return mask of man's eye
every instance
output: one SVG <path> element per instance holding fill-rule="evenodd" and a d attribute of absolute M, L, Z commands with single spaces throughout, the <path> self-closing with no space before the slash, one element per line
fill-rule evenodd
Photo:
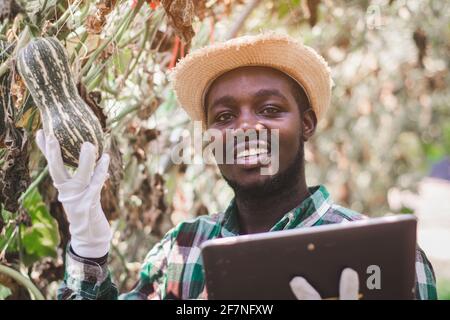
<path fill-rule="evenodd" d="M 216 121 L 221 122 L 229 121 L 234 116 L 230 113 L 221 113 L 223 114 L 219 114 L 216 118 Z"/>
<path fill-rule="evenodd" d="M 275 114 L 280 112 L 279 108 L 272 106 L 268 106 L 264 108 L 261 112 L 263 114 Z"/>

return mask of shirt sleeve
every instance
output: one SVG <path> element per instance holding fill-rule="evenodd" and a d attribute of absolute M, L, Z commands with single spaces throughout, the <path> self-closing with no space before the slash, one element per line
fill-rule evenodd
<path fill-rule="evenodd" d="M 57 298 L 60 300 L 114 300 L 118 298 L 118 290 L 114 283 L 112 283 L 110 274 L 107 265 L 107 258 L 96 261 L 78 256 L 70 249 L 70 245 L 69 243 L 66 255 L 64 280 L 63 282 L 58 290 Z"/>
<path fill-rule="evenodd" d="M 172 229 L 148 253 L 141 268 L 139 280 L 131 291 L 120 295 L 119 296 L 117 287 L 111 280 L 111 276 L 107 264 L 107 258 L 102 261 L 88 259 L 78 256 L 68 248 L 66 255 L 65 270 L 64 280 L 58 291 L 58 300 L 82 300 L 86 299 L 93 300 L 142 300 L 171 298 L 171 294 L 167 294 L 167 291 L 174 282 L 167 282 L 167 273 L 168 257 L 171 250 L 174 236 L 174 229 Z"/>
<path fill-rule="evenodd" d="M 416 271 L 416 278 L 415 295 L 417 300 L 436 300 L 437 298 L 436 281 L 434 271 L 432 266 L 430 262 L 421 248 L 417 246 L 416 255 L 416 261 L 415 265 Z"/>

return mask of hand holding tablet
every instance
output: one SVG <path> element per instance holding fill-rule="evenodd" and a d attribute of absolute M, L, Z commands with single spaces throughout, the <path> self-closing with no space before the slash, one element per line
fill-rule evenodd
<path fill-rule="evenodd" d="M 339 300 L 359 300 L 359 295 L 358 291 L 359 289 L 359 282 L 358 275 L 356 271 L 350 268 L 347 268 L 342 271 L 339 283 Z M 292 279 L 289 284 L 294 294 L 298 300 L 322 300 L 322 298 L 318 292 L 309 283 L 305 278 L 297 276 Z"/>
<path fill-rule="evenodd" d="M 205 268 L 206 284 L 209 299 L 239 300 L 244 299 L 260 299 L 264 300 L 285 299 L 413 299 L 415 283 L 416 231 L 417 220 L 412 214 L 369 219 L 346 223 L 327 225 L 209 240 L 202 244 L 202 255 Z"/>

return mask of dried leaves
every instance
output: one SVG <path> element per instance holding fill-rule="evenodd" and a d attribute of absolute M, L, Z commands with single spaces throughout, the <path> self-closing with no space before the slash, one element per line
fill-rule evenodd
<path fill-rule="evenodd" d="M 210 15 L 214 16 L 215 14 L 212 6 L 207 6 L 207 0 L 161 0 L 161 2 L 167 15 L 169 25 L 173 28 L 176 35 L 182 40 L 187 52 L 190 47 L 191 40 L 195 33 L 192 26 L 195 16 L 201 21 L 205 18 Z M 235 1 L 229 0 L 219 0 L 213 5 L 216 7 L 222 6 L 226 15 L 230 15 L 233 5 L 243 3 L 242 0 Z M 152 4 L 160 1 L 151 1 Z"/>
<path fill-rule="evenodd" d="M 94 34 L 100 34 L 103 29 L 104 23 L 105 25 L 106 20 L 101 20 L 95 15 L 89 15 L 86 20 L 85 25 L 88 32 Z"/>
<path fill-rule="evenodd" d="M 46 288 L 51 282 L 55 281 L 59 281 L 63 279 L 64 275 L 64 265 L 62 259 L 55 260 L 53 259 L 47 258 L 33 266 L 33 275 L 34 275 L 33 279 L 39 286 L 41 290 Z"/>
<path fill-rule="evenodd" d="M 201 21 L 205 18 L 206 14 L 206 0 L 199 0 L 195 1 L 191 0 L 162 0 L 161 2 L 166 12 L 169 25 L 174 29 L 175 33 L 183 42 L 188 49 L 190 46 L 191 40 L 195 33 L 192 26 L 193 21 L 196 15 Z"/>
<path fill-rule="evenodd" d="M 132 146 L 133 150 L 133 155 L 137 158 L 138 162 L 143 162 L 148 158 L 146 156 L 149 143 L 157 138 L 160 133 L 157 129 L 149 129 L 142 127 L 136 122 L 132 122 L 127 128 L 127 132 L 131 135 L 130 136 L 129 140 Z"/>
<path fill-rule="evenodd" d="M 143 170 L 138 170 L 142 172 L 135 177 L 136 182 L 131 189 L 131 194 L 124 199 L 124 205 L 126 209 L 126 214 L 127 225 L 132 229 L 145 229 L 152 234 L 160 237 L 172 227 L 172 223 L 170 219 L 170 210 L 167 205 L 164 198 L 164 182 L 162 176 L 155 174 L 154 175 L 144 166 Z M 143 127 L 138 120 L 134 120 L 127 127 L 127 134 L 129 143 L 133 151 L 132 152 L 133 157 L 137 159 L 137 163 L 145 164 L 150 147 L 150 143 L 156 140 L 161 133 L 157 130 Z"/>
<path fill-rule="evenodd" d="M 116 3 L 116 0 L 100 0 L 96 5 L 97 10 L 96 10 L 95 14 L 88 16 L 85 23 L 85 26 L 88 32 L 92 34 L 99 34 L 102 32 L 103 28 L 106 23 L 106 17 L 113 9 Z"/>
<path fill-rule="evenodd" d="M 86 88 L 80 81 L 77 85 L 78 92 L 81 97 L 88 105 L 100 121 L 103 131 L 106 131 L 106 122 L 107 118 L 103 111 L 103 110 L 99 105 L 101 101 L 101 92 L 97 91 L 93 91 L 88 93 Z"/>
<path fill-rule="evenodd" d="M 19 204 L 18 200 L 22 192 L 25 191 L 30 183 L 30 176 L 28 167 L 29 151 L 29 143 L 26 131 L 20 128 L 16 128 L 12 126 L 7 126 L 5 142 L 6 148 L 6 154 L 4 158 L 5 161 L 0 170 L 0 203 L 2 203 L 8 211 L 15 212 L 19 209 Z"/>
<path fill-rule="evenodd" d="M 118 51 L 118 49 L 115 43 L 114 42 L 110 42 L 106 47 L 100 54 L 98 58 L 101 62 L 104 62 L 110 58 L 114 53 Z"/>
<path fill-rule="evenodd" d="M 207 14 L 206 1 L 195 1 L 195 14 L 201 21 L 205 18 Z"/>
<path fill-rule="evenodd" d="M 157 30 L 154 37 L 153 41 L 151 43 L 151 50 L 156 50 L 159 52 L 165 52 L 170 50 L 173 46 L 174 41 L 174 37 L 170 37 L 168 33 L 169 32 L 163 32 L 159 30 Z"/>
<path fill-rule="evenodd" d="M 127 221 L 130 226 L 141 229 L 146 227 L 150 228 L 150 233 L 158 237 L 162 237 L 172 226 L 172 223 L 169 217 L 169 209 L 166 204 L 164 198 L 164 181 L 161 175 L 157 174 L 152 176 L 147 170 L 144 170 L 145 177 L 132 196 L 132 198 L 139 199 L 140 203 L 139 205 L 133 204 L 131 200 L 126 202 L 127 212 Z"/>
<path fill-rule="evenodd" d="M 13 77 L 10 89 L 10 93 L 12 97 L 14 102 L 14 106 L 18 109 L 21 107 L 24 101 L 27 89 L 26 88 L 25 84 L 22 79 L 18 73 L 15 73 Z"/>
<path fill-rule="evenodd" d="M 161 100 L 158 98 L 154 98 L 156 99 L 152 99 L 151 102 L 142 105 L 140 109 L 138 110 L 137 115 L 141 120 L 147 120 L 155 111 L 161 103 Z"/>
<path fill-rule="evenodd" d="M 17 0 L 0 0 L 0 22 L 2 22 L 6 19 L 13 20 L 16 16 L 18 14 L 23 12 L 23 10 L 16 1 Z"/>
<path fill-rule="evenodd" d="M 167 14 L 169 24 L 174 28 L 175 32 L 183 41 L 185 43 L 189 45 L 193 36 L 196 35 L 192 27 L 195 12 L 195 8 L 194 4 L 192 0 L 162 0 L 162 4 Z"/>

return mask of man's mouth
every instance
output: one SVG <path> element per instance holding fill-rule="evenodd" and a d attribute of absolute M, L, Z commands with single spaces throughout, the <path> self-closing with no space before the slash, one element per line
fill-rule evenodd
<path fill-rule="evenodd" d="M 259 165 L 264 164 L 268 164 L 268 160 L 270 156 L 270 147 L 267 142 L 260 140 L 255 140 L 247 142 L 238 144 L 234 150 L 234 157 L 237 164 L 248 166 Z"/>
<path fill-rule="evenodd" d="M 267 148 L 252 148 L 251 146 L 251 148 L 238 152 L 236 158 L 237 159 L 247 158 L 257 156 L 269 154 Z"/>

